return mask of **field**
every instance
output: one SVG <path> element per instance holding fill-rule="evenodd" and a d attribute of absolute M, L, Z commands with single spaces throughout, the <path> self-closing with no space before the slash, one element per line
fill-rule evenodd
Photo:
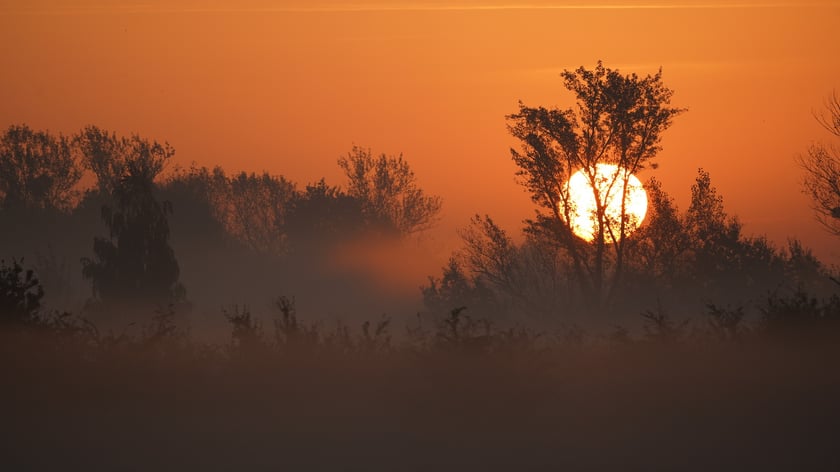
<path fill-rule="evenodd" d="M 259 338 L 218 346 L 196 346 L 183 337 L 91 340 L 83 336 L 42 332 L 9 334 L 2 345 L 3 458 L 9 470 L 715 470 L 836 470 L 840 463 L 837 448 L 840 389 L 836 336 L 823 329 L 800 336 L 773 336 L 755 331 L 727 341 L 688 335 L 679 338 L 622 336 L 554 339 L 511 331 L 453 338 L 440 330 L 397 343 L 376 334 L 287 338 L 285 343 Z"/>

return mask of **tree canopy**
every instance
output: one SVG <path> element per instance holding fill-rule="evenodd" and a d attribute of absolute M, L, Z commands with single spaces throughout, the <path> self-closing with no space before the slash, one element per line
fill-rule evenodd
<path fill-rule="evenodd" d="M 804 192 L 810 197 L 816 219 L 832 234 L 840 236 L 840 151 L 834 144 L 814 143 L 809 148 L 806 155 L 798 157 L 798 161 L 804 172 Z M 835 92 L 826 102 L 824 111 L 816 115 L 817 121 L 830 133 L 836 138 L 840 138 L 840 99 Z"/>
<path fill-rule="evenodd" d="M 82 169 L 73 152 L 71 140 L 62 135 L 53 135 L 46 131 L 36 131 L 25 125 L 11 125 L 0 137 L 0 209 L 69 209 L 73 204 L 78 192 L 74 189 L 82 175 Z"/>
<path fill-rule="evenodd" d="M 348 188 L 348 195 L 360 201 L 366 220 L 374 225 L 389 229 L 401 235 L 409 234 L 427 229 L 433 225 L 441 208 L 441 197 L 427 195 L 417 184 L 415 175 L 402 155 L 392 156 L 381 154 L 377 157 L 369 150 L 354 145 L 349 153 L 338 160 L 338 164 L 344 171 L 349 181 Z"/>

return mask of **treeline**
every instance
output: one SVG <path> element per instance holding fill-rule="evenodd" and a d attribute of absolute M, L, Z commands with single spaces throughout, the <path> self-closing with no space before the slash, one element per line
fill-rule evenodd
<path fill-rule="evenodd" d="M 821 299 L 838 292 L 830 272 L 801 242 L 793 240 L 780 249 L 765 238 L 746 235 L 738 218 L 728 214 L 709 174 L 700 168 L 687 210 L 681 212 L 659 182 L 652 179 L 645 184 L 649 203 L 644 224 L 636 231 L 634 217 L 629 210 L 629 177 L 649 168 L 656 169 L 663 134 L 685 109 L 670 105 L 674 92 L 663 83 L 661 68 L 656 74 L 643 76 L 608 68 L 599 61 L 594 69 L 580 68 L 561 72 L 561 78 L 575 106 L 565 108 L 519 105 L 517 112 L 507 116 L 508 130 L 521 146 L 510 150 L 519 182 L 530 195 L 536 209 L 534 217 L 524 221 L 525 242 L 518 243 L 489 216 L 476 216 L 462 232 L 463 248 L 452 257 L 440 276 L 432 278 L 423 290 L 427 307 L 444 313 L 453 306 L 464 306 L 495 317 L 510 314 L 541 320 L 559 319 L 613 324 L 619 315 L 654 310 L 679 318 L 702 310 L 709 304 L 756 313 L 756 305 L 773 296 L 788 297 L 801 290 Z M 568 182 L 580 170 L 595 203 L 590 218 L 593 227 L 591 241 L 580 237 L 573 230 L 577 199 Z M 830 198 L 837 186 L 822 185 L 819 194 Z M 616 168 L 610 176 L 600 175 L 599 167 Z M 823 198 L 823 210 L 830 210 L 835 200 Z M 819 174 L 836 183 L 836 173 L 830 171 Z M 609 209 L 611 198 L 621 205 Z M 825 164 L 820 169 L 836 168 Z"/>
<path fill-rule="evenodd" d="M 190 273 L 201 296 L 267 277 L 266 271 L 282 267 L 290 272 L 307 273 L 306 265 L 324 269 L 324 256 L 332 245 L 362 237 L 400 238 L 432 226 L 442 205 L 439 197 L 425 195 L 406 160 L 401 156 L 375 155 L 369 150 L 357 146 L 337 161 L 349 179 L 346 189 L 328 184 L 324 179 L 301 187 L 280 175 L 249 173 L 229 174 L 219 167 L 172 168 L 171 159 L 175 153 L 174 147 L 135 135 L 126 137 L 92 126 L 68 137 L 13 124 L 0 137 L 0 225 L 5 229 L 0 236 L 1 258 L 10 261 L 25 258 L 27 267 L 35 267 L 52 306 L 64 309 L 79 293 L 91 292 L 83 309 L 88 312 L 122 312 L 129 308 L 147 312 L 172 305 L 185 308 L 191 289 L 180 281 L 184 268 Z"/>
<path fill-rule="evenodd" d="M 493 359 L 509 356 L 553 355 L 571 350 L 593 353 L 606 349 L 686 348 L 690 349 L 714 346 L 752 346 L 761 351 L 769 346 L 782 347 L 833 346 L 840 331 L 840 296 L 820 300 L 800 290 L 788 296 L 771 295 L 755 306 L 759 316 L 749 321 L 742 306 L 731 308 L 710 304 L 682 319 L 676 319 L 661 311 L 651 310 L 630 314 L 638 316 L 642 328 L 635 333 L 619 321 L 607 329 L 570 324 L 540 329 L 520 323 L 514 325 L 470 314 L 464 306 L 453 309 L 444 315 L 419 314 L 404 326 L 396 325 L 388 314 L 353 325 L 342 321 L 327 323 L 308 314 L 299 315 L 294 298 L 283 296 L 275 298 L 270 318 L 257 318 L 248 307 L 236 306 L 221 312 L 228 325 L 228 335 L 223 343 L 207 344 L 191 337 L 188 328 L 181 324 L 171 306 L 138 320 L 139 328 L 131 332 L 103 329 L 87 317 L 51 309 L 42 305 L 44 290 L 33 271 L 24 269 L 19 263 L 0 264 L 0 337 L 5 347 L 25 353 L 34 347 L 46 355 L 80 355 L 107 358 L 114 354 L 127 354 L 138 359 L 153 358 L 183 361 L 209 359 L 219 362 L 241 359 L 263 362 L 273 358 L 291 360 L 296 358 L 399 355 L 489 355 Z"/>
<path fill-rule="evenodd" d="M 593 322 L 608 326 L 630 314 L 640 323 L 638 314 L 652 310 L 678 320 L 706 311 L 708 306 L 756 315 L 768 299 L 787 299 L 806 295 L 822 300 L 830 299 L 840 288 L 832 276 L 831 268 L 824 265 L 800 242 L 792 239 L 781 248 L 764 238 L 746 235 L 738 218 L 727 213 L 708 173 L 701 169 L 691 189 L 691 201 L 686 211 L 680 211 L 658 181 L 652 179 L 646 184 L 649 206 L 645 224 L 627 237 L 621 276 L 609 287 L 607 300 L 596 308 L 580 286 L 569 250 L 558 242 L 548 219 L 528 220 L 524 229 L 525 240 L 517 245 L 509 233 L 495 223 L 492 217 L 476 215 L 461 233 L 464 246 L 452 256 L 440 276 L 431 277 L 423 288 L 424 302 L 431 310 L 441 313 L 460 306 L 492 318 L 529 317 L 537 323 L 559 317 L 567 323 Z"/>
<path fill-rule="evenodd" d="M 210 315 L 218 318 L 221 308 L 269 300 L 267 294 L 284 293 L 334 299 L 341 310 L 351 296 L 372 299 L 376 293 L 360 293 L 353 275 L 327 282 L 332 248 L 356 238 L 400 238 L 433 226 L 442 205 L 439 198 L 424 193 L 403 156 L 376 155 L 358 146 L 337 161 L 348 179 L 345 188 L 328 184 L 324 179 L 301 187 L 280 175 L 248 173 L 229 174 L 220 167 L 170 168 L 174 147 L 134 135 L 126 138 L 91 126 L 70 137 L 18 126 L 9 127 L 0 139 L 0 190 L 1 258 L 20 270 L 35 268 L 44 303 L 59 312 L 68 310 L 99 323 L 123 326 L 165 312 L 189 312 L 196 301 L 205 301 Z M 830 270 L 797 240 L 779 248 L 765 238 L 745 235 L 738 218 L 727 213 L 708 173 L 700 169 L 687 210 L 681 212 L 656 179 L 646 183 L 649 205 L 645 225 L 605 252 L 597 269 L 603 276 L 597 297 L 591 291 L 596 269 L 580 265 L 581 255 L 598 248 L 582 240 L 565 238 L 560 220 L 540 215 L 524 223 L 524 241 L 518 243 L 489 216 L 476 215 L 460 233 L 464 244 L 450 259 L 440 276 L 433 276 L 421 289 L 426 312 L 438 321 L 465 307 L 468 318 L 509 325 L 524 324 L 538 328 L 579 325 L 609 328 L 619 324 L 640 330 L 646 313 L 677 323 L 698 313 L 719 312 L 759 317 L 763 306 L 782 299 L 795 305 L 802 296 L 831 308 L 838 286 Z M 339 313 L 358 320 L 359 313 Z M 621 250 L 620 259 L 609 252 Z"/>

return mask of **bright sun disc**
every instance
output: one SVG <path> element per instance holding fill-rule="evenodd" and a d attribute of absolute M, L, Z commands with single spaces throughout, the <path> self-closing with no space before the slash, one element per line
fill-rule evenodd
<path fill-rule="evenodd" d="M 598 231 L 596 212 L 596 202 L 592 187 L 585 172 L 581 169 L 573 174 L 567 184 L 571 203 L 569 209 L 570 227 L 577 236 L 587 241 L 593 241 Z M 618 236 L 621 214 L 622 191 L 625 187 L 624 170 L 615 165 L 609 164 L 597 164 L 596 169 L 595 185 L 598 189 L 601 200 L 605 203 L 606 231 L 612 230 L 617 239 Z M 626 183 L 626 212 L 625 235 L 630 233 L 639 227 L 645 216 L 647 209 L 647 196 L 642 184 L 633 174 L 627 174 Z M 608 233 L 605 237 L 605 242 L 613 242 Z"/>

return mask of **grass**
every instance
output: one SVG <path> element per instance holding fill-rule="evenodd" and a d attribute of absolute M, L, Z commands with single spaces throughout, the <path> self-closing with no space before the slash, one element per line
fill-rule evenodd
<path fill-rule="evenodd" d="M 139 337 L 92 336 L 89 331 L 27 330 L 2 334 L 0 401 L 4 407 L 0 457 L 5 470 L 711 470 L 836 470 L 840 463 L 836 448 L 836 426 L 840 417 L 840 346 L 828 324 L 787 337 L 760 326 L 732 328 L 736 314 L 717 311 L 712 318 L 723 324 L 725 336 L 691 330 L 656 313 L 646 313 L 652 324 L 644 337 L 534 334 L 522 329 L 499 330 L 456 309 L 436 323 L 414 326 L 400 342 L 392 341 L 387 318 L 357 330 L 341 326 L 329 331 L 300 321 L 290 300 L 280 300 L 273 333 L 267 333 L 241 309 L 228 311 L 234 337 L 226 346 L 199 345 L 175 329 L 162 313 Z"/>

